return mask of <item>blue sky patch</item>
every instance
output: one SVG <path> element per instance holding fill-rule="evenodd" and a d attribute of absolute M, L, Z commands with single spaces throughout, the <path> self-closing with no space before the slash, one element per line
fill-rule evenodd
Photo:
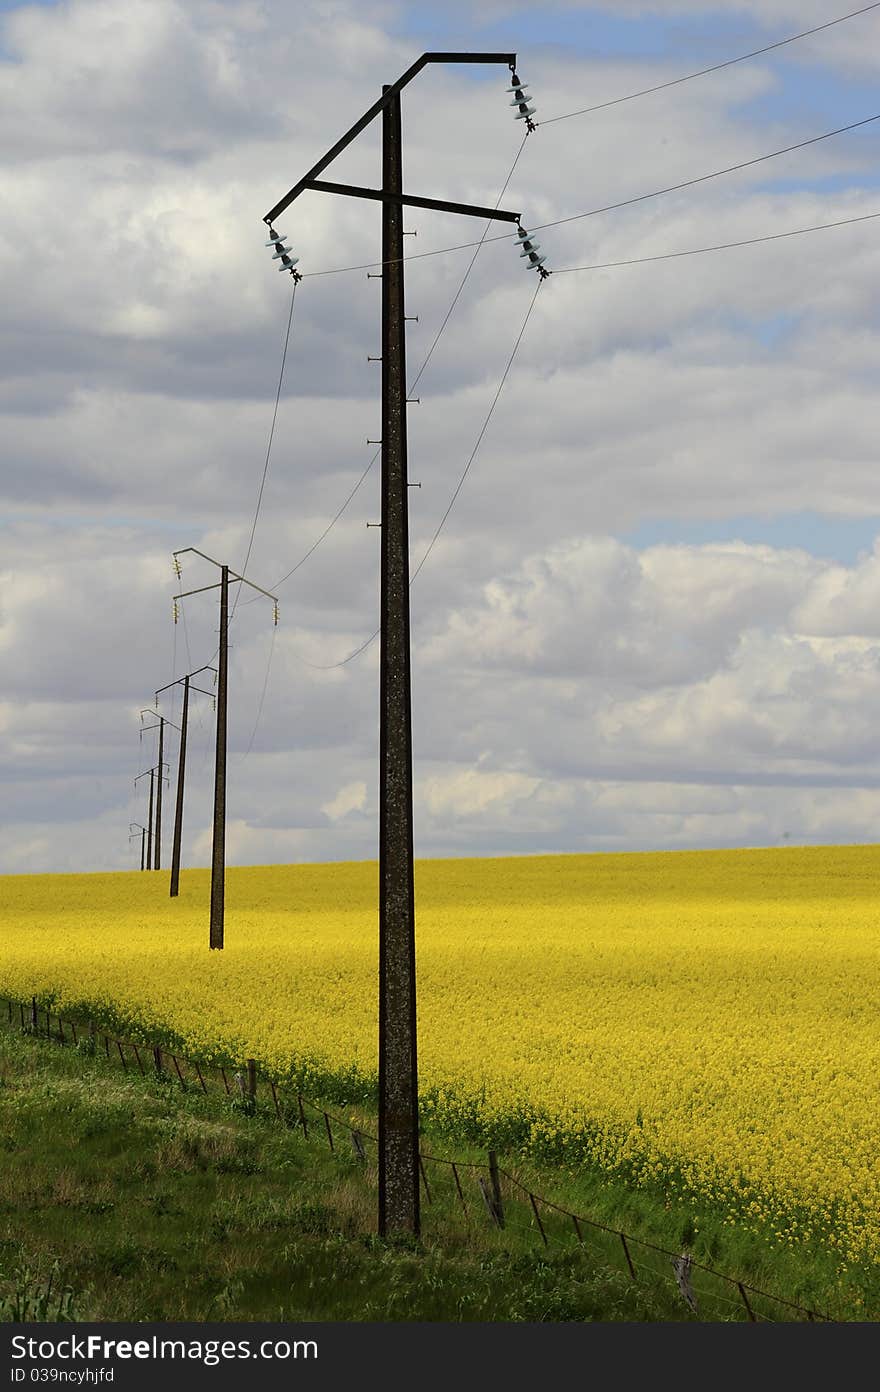
<path fill-rule="evenodd" d="M 698 520 L 662 519 L 650 520 L 631 531 L 620 535 L 619 540 L 640 550 L 658 544 L 701 545 L 739 540 L 749 544 L 762 544 L 777 548 L 799 548 L 821 558 L 852 566 L 861 553 L 871 552 L 875 538 L 880 534 L 880 515 L 859 518 L 826 516 L 807 510 L 766 517 L 745 515 L 721 520 Z"/>

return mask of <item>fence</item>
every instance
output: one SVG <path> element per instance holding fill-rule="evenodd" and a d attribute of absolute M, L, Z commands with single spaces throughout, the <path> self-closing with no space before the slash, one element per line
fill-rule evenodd
<path fill-rule="evenodd" d="M 453 1201 L 470 1224 L 475 1211 L 499 1230 L 524 1232 L 547 1247 L 589 1246 L 594 1256 L 618 1262 L 633 1281 L 648 1273 L 667 1284 L 672 1280 L 694 1318 L 702 1318 L 707 1305 L 725 1308 L 727 1315 L 752 1322 L 772 1322 L 777 1319 L 836 1322 L 830 1315 L 760 1289 L 695 1260 L 690 1253 L 678 1253 L 571 1210 L 532 1190 L 513 1174 L 499 1166 L 494 1152 L 489 1151 L 486 1164 L 440 1157 L 421 1150 L 418 1160 L 425 1203 L 430 1206 L 436 1197 L 425 1166 L 446 1177 Z M 67 1045 L 91 1039 L 96 1050 L 103 1048 L 107 1060 L 145 1075 L 150 1071 L 175 1078 L 183 1090 L 194 1086 L 207 1095 L 210 1091 L 206 1078 L 237 1100 L 245 1111 L 257 1109 L 258 1069 L 251 1058 L 237 1071 L 192 1060 L 155 1045 L 144 1047 L 97 1029 L 92 1022 L 78 1023 L 38 1006 L 35 998 L 28 1004 L 0 996 L 0 1013 L 5 1004 L 9 1024 Z M 284 1124 L 301 1130 L 306 1141 L 322 1135 L 332 1153 L 341 1139 L 358 1161 L 367 1165 L 366 1145 L 378 1146 L 378 1138 L 351 1119 L 346 1120 L 298 1092 L 292 1097 L 265 1075 L 275 1117 Z M 511 1203 L 519 1202 L 529 1221 L 521 1223 L 518 1209 L 511 1215 Z"/>

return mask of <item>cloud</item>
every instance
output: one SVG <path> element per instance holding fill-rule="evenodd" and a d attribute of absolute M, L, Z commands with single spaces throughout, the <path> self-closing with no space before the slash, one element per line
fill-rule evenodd
<path fill-rule="evenodd" d="M 336 821 L 355 811 L 361 811 L 365 808 L 367 791 L 366 783 L 359 781 L 343 786 L 333 799 L 323 805 L 322 810 L 331 820 Z"/>
<path fill-rule="evenodd" d="M 756 516 L 880 517 L 876 463 L 880 249 L 871 223 L 734 252 L 554 277 L 542 289 L 509 377 L 456 504 L 412 590 L 417 842 L 421 854 L 697 844 L 875 834 L 878 551 L 843 566 L 791 545 L 679 544 L 633 549 L 618 538 L 646 523 Z M 134 862 L 127 823 L 145 820 L 145 790 L 133 777 L 156 758 L 154 744 L 137 742 L 138 714 L 157 688 L 217 651 L 217 592 L 192 597 L 173 626 L 171 550 L 192 545 L 236 568 L 244 564 L 269 438 L 291 292 L 264 253 L 263 214 L 417 54 L 413 6 L 76 0 L 50 7 L 22 6 L 4 17 L 0 107 L 7 133 L 0 260 L 6 290 L 0 342 L 3 538 L 0 590 L 0 757 L 7 791 L 0 827 L 0 868 L 119 868 Z M 307 192 L 279 222 L 303 257 L 281 398 L 248 576 L 281 596 L 281 625 L 274 637 L 267 600 L 237 606 L 230 651 L 229 861 L 373 857 L 377 843 L 378 641 L 346 663 L 379 624 L 379 469 L 374 466 L 322 544 L 300 565 L 366 469 L 379 433 L 379 284 L 364 273 L 315 274 L 378 259 L 381 230 L 377 205 Z M 782 66 L 755 63 L 530 135 L 503 198 L 533 226 L 617 202 L 812 135 Z M 408 380 L 431 354 L 409 413 L 412 566 L 424 555 L 481 430 L 534 287 L 507 239 L 483 246 L 435 350 L 431 348 L 473 253 L 421 254 L 480 238 L 483 222 L 413 209 L 407 217 Z M 727 241 L 875 211 L 873 135 L 827 142 L 698 188 L 549 228 L 541 238 L 555 270 Z M 431 68 L 405 94 L 405 181 L 414 191 L 492 205 L 519 147 L 501 74 Z M 581 53 L 556 11 L 529 53 L 529 74 L 548 114 L 678 75 L 680 61 Z M 214 710 L 202 696 L 191 705 L 183 861 L 210 859 Z M 682 3 L 665 9 L 705 49 L 720 18 L 742 20 L 746 33 L 822 22 L 821 6 Z M 802 51 L 825 77 L 864 70 L 868 16 Z M 369 128 L 327 177 L 378 182 L 378 127 Z M 214 567 L 189 557 L 181 587 L 213 583 Z M 476 42 L 474 12 L 458 7 L 456 44 Z M 619 13 L 662 16 L 659 8 L 631 3 Z M 179 692 L 161 708 L 178 723 Z"/>

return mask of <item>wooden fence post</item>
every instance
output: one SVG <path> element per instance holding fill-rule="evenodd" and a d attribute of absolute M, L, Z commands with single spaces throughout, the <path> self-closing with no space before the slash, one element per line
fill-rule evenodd
<path fill-rule="evenodd" d="M 495 1209 L 499 1228 L 504 1228 L 504 1217 L 496 1151 L 489 1150 L 489 1165 L 493 1204 Z"/>
<path fill-rule="evenodd" d="M 548 1245 L 548 1239 L 543 1225 L 540 1216 L 535 1195 L 529 1191 L 529 1197 L 535 1220 L 537 1224 L 544 1246 Z"/>
<path fill-rule="evenodd" d="M 426 1199 L 429 1204 L 432 1203 L 432 1199 L 431 1192 L 424 1166 L 421 1154 L 419 1154 L 418 1160 L 420 1173 L 425 1192 Z"/>
<path fill-rule="evenodd" d="M 451 1166 L 458 1196 L 463 1210 L 467 1214 L 467 1207 L 464 1196 L 456 1164 L 452 1161 Z"/>
<path fill-rule="evenodd" d="M 747 1297 L 745 1289 L 742 1283 L 738 1281 L 737 1285 L 745 1307 L 750 1322 L 757 1322 L 755 1314 Z"/>
<path fill-rule="evenodd" d="M 478 1185 L 487 1211 L 490 1217 L 497 1227 L 501 1227 L 501 1224 L 490 1186 L 481 1174 L 478 1178 Z"/>
<path fill-rule="evenodd" d="M 632 1280 L 636 1280 L 636 1272 L 631 1257 L 625 1234 L 621 1231 L 619 1234 Z"/>

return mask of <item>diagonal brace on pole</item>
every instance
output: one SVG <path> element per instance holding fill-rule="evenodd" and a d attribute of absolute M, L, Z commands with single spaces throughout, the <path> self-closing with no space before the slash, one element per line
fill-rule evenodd
<path fill-rule="evenodd" d="M 403 88 L 426 66 L 433 63 L 452 64 L 503 64 L 515 69 L 516 53 L 456 53 L 426 52 L 399 79 L 384 90 L 383 94 L 349 130 L 265 216 L 263 220 L 267 225 L 272 223 L 351 142 L 378 115 L 393 102 Z"/>

